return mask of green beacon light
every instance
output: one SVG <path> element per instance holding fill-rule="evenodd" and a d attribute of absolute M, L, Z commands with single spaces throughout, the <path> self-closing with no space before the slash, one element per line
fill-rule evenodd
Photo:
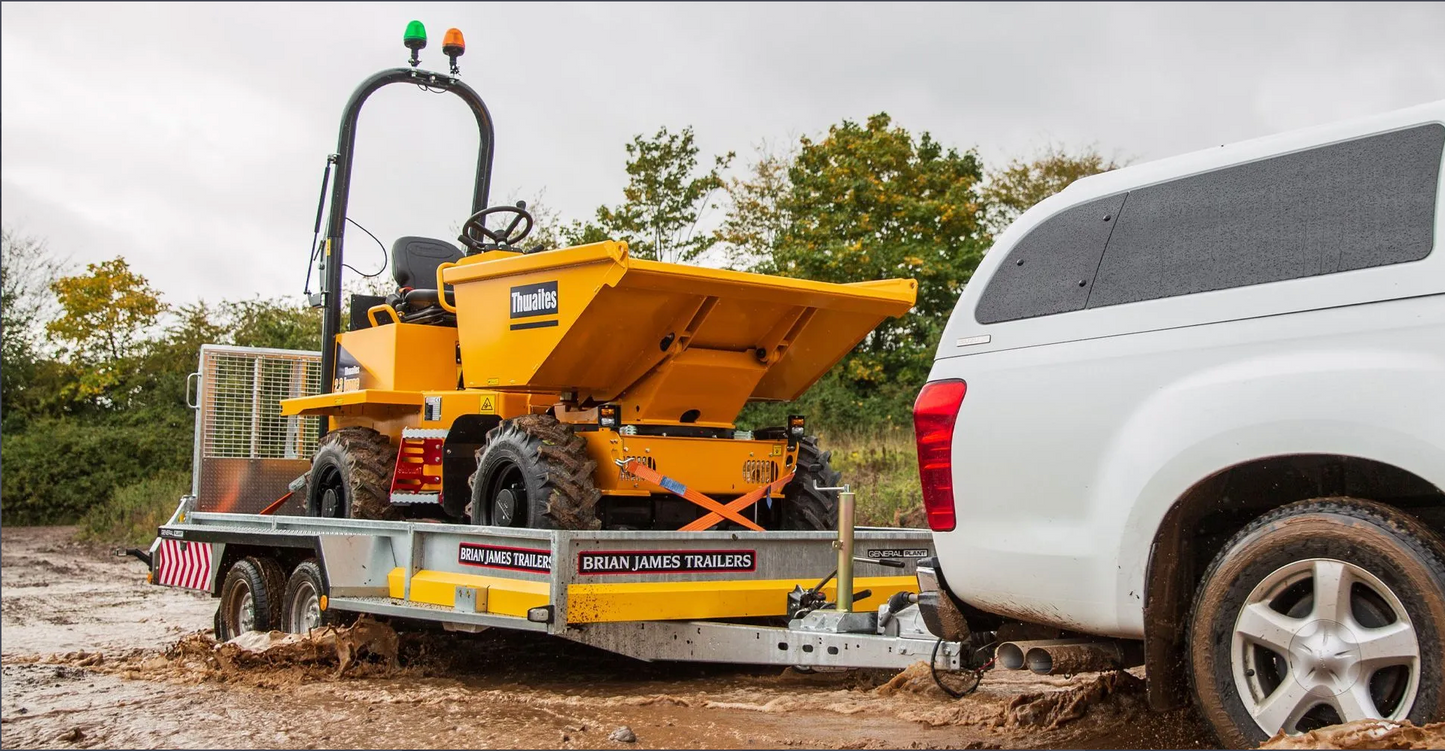
<path fill-rule="evenodd" d="M 416 68 L 419 64 L 419 51 L 426 47 L 427 41 L 425 27 L 419 20 L 412 20 L 406 27 L 403 40 L 405 47 L 411 51 L 410 65 Z"/>

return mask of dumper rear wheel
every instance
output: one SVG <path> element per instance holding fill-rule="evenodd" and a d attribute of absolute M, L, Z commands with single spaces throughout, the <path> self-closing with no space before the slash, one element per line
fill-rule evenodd
<path fill-rule="evenodd" d="M 819 449 L 816 437 L 810 436 L 802 439 L 799 444 L 794 479 L 783 487 L 784 500 L 781 506 L 781 528 L 785 530 L 835 530 L 838 522 L 838 491 L 820 491 L 815 487 L 837 487 L 841 481 L 841 474 L 831 468 L 831 452 Z"/>
<path fill-rule="evenodd" d="M 396 460 L 396 450 L 387 437 L 372 429 L 363 427 L 347 427 L 328 432 L 318 444 L 307 479 L 306 509 L 309 516 L 337 518 L 380 519 L 399 518 L 389 503 L 391 480 Z"/>
<path fill-rule="evenodd" d="M 501 526 L 549 529 L 598 529 L 597 505 L 600 495 L 592 478 L 597 464 L 586 455 L 586 441 L 566 425 L 548 415 L 526 415 L 505 421 L 488 433 L 486 445 L 476 453 L 478 468 L 472 479 L 472 518 L 474 523 Z"/>

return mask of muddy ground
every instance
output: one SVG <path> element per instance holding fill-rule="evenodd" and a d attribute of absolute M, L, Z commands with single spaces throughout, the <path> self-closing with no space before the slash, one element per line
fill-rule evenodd
<path fill-rule="evenodd" d="M 926 672 L 801 674 L 791 670 L 642 663 L 548 637 L 496 632 L 473 635 L 403 632 L 399 668 L 366 663 L 338 678 L 334 665 L 273 664 L 225 670 L 182 654 L 176 643 L 195 644 L 212 622 L 213 600 L 145 584 L 142 564 L 73 543 L 66 528 L 5 528 L 0 534 L 0 650 L 0 743 L 3 747 L 372 748 L 484 747 L 859 748 L 1184 748 L 1208 746 L 1208 736 L 1188 712 L 1148 713 L 1140 681 L 1128 674 L 1040 678 L 1018 673 L 989 672 L 976 694 L 954 701 L 933 686 Z M 630 745 L 608 738 L 624 724 L 636 734 Z"/>

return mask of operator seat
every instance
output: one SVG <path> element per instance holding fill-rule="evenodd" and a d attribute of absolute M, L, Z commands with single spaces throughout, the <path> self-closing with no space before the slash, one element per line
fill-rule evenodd
<path fill-rule="evenodd" d="M 387 299 L 398 312 L 402 322 L 424 324 L 455 325 L 455 315 L 442 308 L 439 303 L 439 293 L 436 287 L 436 269 L 443 263 L 460 261 L 464 256 L 463 251 L 447 241 L 407 235 L 396 240 L 392 249 L 392 274 L 400 290 Z M 452 303 L 452 294 L 447 292 L 448 303 Z"/>

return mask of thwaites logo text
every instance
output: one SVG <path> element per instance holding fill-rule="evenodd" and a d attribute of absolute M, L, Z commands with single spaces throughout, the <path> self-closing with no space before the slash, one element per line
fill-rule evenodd
<path fill-rule="evenodd" d="M 584 551 L 579 554 L 578 573 L 584 575 L 619 574 L 703 573 L 734 572 L 750 572 L 756 570 L 756 553 L 752 550 L 714 550 L 710 551 Z"/>
<path fill-rule="evenodd" d="M 556 281 L 510 287 L 510 318 L 518 318 L 552 315 L 558 314 L 559 308 L 558 285 Z"/>
<path fill-rule="evenodd" d="M 469 543 L 461 543 L 459 547 L 458 560 L 461 564 L 474 566 L 539 573 L 551 573 L 551 556 L 549 550 L 519 548 Z"/>

